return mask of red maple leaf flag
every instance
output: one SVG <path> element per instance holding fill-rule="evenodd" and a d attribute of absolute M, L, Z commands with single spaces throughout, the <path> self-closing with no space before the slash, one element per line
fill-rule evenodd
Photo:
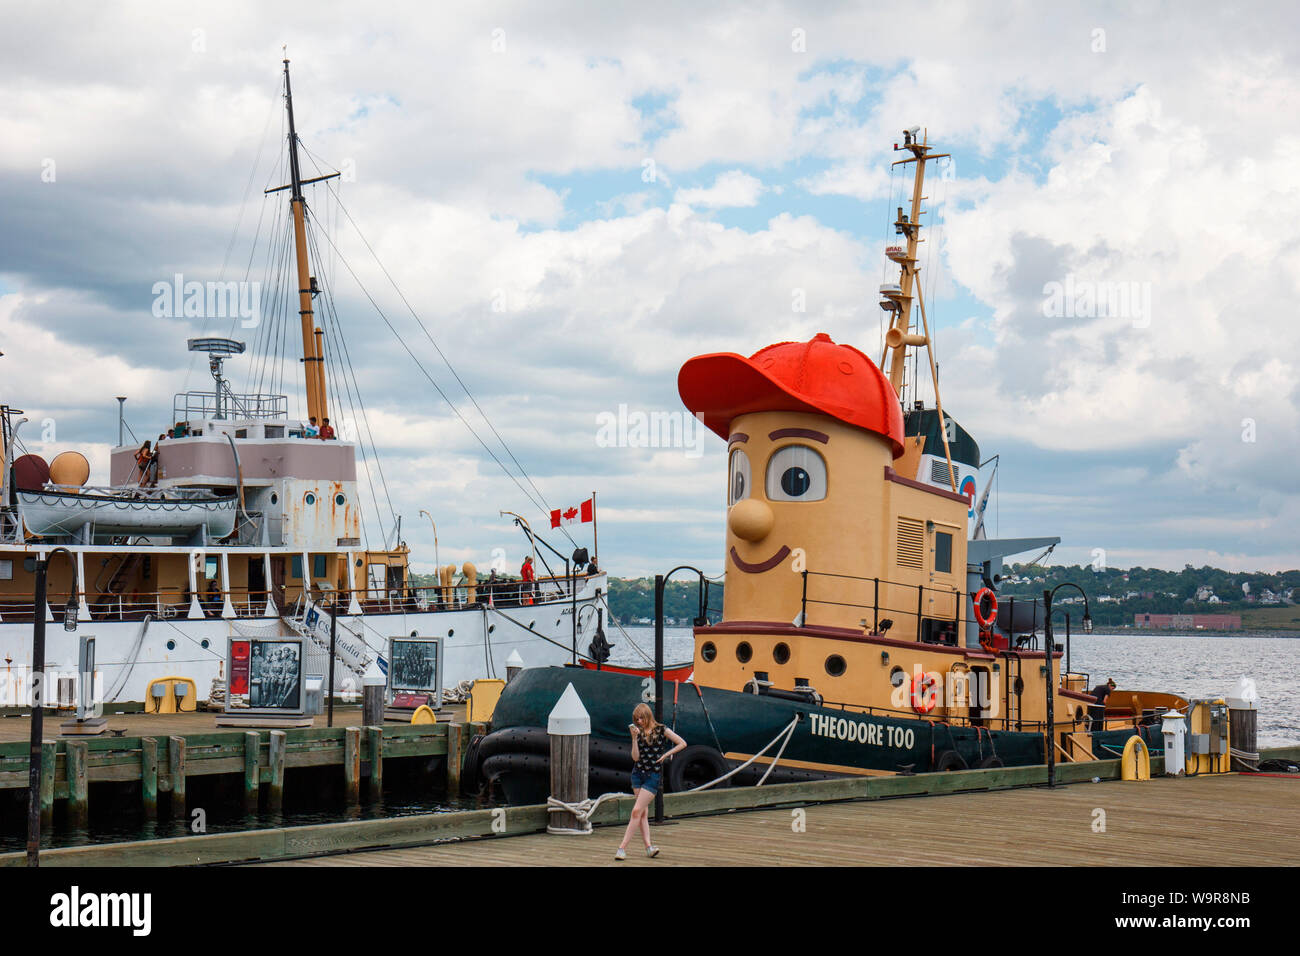
<path fill-rule="evenodd" d="M 567 524 L 592 522 L 594 518 L 594 499 L 588 499 L 579 506 L 562 509 L 555 509 L 551 511 L 551 527 L 555 529 Z"/>

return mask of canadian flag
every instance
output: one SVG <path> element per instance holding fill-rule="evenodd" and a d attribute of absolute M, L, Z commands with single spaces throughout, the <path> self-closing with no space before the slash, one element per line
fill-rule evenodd
<path fill-rule="evenodd" d="M 588 499 L 579 506 L 562 509 L 555 509 L 551 511 L 551 528 L 558 528 L 563 524 L 583 523 L 592 522 L 594 517 L 594 499 Z"/>

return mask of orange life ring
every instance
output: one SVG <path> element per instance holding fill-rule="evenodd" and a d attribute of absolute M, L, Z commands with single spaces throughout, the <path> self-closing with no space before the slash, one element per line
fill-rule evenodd
<path fill-rule="evenodd" d="M 974 614 L 979 624 L 984 628 L 988 628 L 997 620 L 998 604 L 996 595 L 989 587 L 983 587 L 974 596 Z M 986 600 L 988 604 L 988 612 L 983 611 Z"/>
<path fill-rule="evenodd" d="M 911 705 L 918 714 L 927 714 L 934 710 L 937 703 L 938 678 L 932 673 L 923 671 L 916 674 L 913 679 L 911 689 Z"/>

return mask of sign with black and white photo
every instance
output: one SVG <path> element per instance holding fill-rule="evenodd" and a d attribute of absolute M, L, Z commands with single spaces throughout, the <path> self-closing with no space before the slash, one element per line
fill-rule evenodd
<path fill-rule="evenodd" d="M 303 661 L 301 640 L 283 638 L 265 639 L 248 638 L 230 640 L 228 710 L 253 710 L 288 713 L 302 711 Z"/>
<path fill-rule="evenodd" d="M 391 693 L 404 692 L 419 692 L 436 696 L 441 686 L 440 638 L 391 638 L 389 644 L 389 688 Z"/>

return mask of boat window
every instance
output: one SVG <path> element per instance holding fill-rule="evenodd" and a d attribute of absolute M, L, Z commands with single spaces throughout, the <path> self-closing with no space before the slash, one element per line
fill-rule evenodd
<path fill-rule="evenodd" d="M 205 561 L 205 578 L 209 581 L 216 581 L 218 574 L 219 559 L 215 557 L 207 557 Z"/>
<path fill-rule="evenodd" d="M 346 501 L 345 496 L 341 493 L 335 495 L 335 506 L 341 507 L 345 505 Z"/>
<path fill-rule="evenodd" d="M 832 655 L 827 658 L 825 665 L 826 672 L 833 677 L 837 677 L 842 676 L 845 672 L 847 667 L 845 659 L 839 655 Z"/>
<path fill-rule="evenodd" d="M 945 532 L 935 532 L 934 569 L 936 573 L 951 573 L 952 567 L 952 534 Z"/>
<path fill-rule="evenodd" d="M 752 657 L 752 646 L 747 642 L 742 642 L 737 645 L 736 652 L 737 659 L 742 663 L 748 663 Z"/>
<path fill-rule="evenodd" d="M 716 659 L 717 651 L 716 645 L 711 642 L 705 642 L 700 649 L 700 656 L 705 663 L 710 663 Z"/>
<path fill-rule="evenodd" d="M 293 578 L 302 579 L 303 575 L 302 555 L 293 555 L 291 565 L 291 575 Z"/>
<path fill-rule="evenodd" d="M 799 445 L 781 447 L 769 459 L 766 472 L 766 495 L 770 501 L 812 501 L 825 499 L 827 490 L 827 472 L 825 462 L 819 453 L 810 447 Z"/>
<path fill-rule="evenodd" d="M 316 502 L 316 495 L 312 492 L 307 492 L 304 497 L 305 504 L 308 506 L 313 506 Z"/>
<path fill-rule="evenodd" d="M 751 487 L 751 468 L 749 459 L 744 450 L 737 448 L 732 451 L 729 460 L 729 481 L 728 502 L 729 506 L 749 496 Z"/>
<path fill-rule="evenodd" d="M 788 662 L 790 658 L 790 648 L 786 643 L 782 642 L 775 645 L 773 649 L 773 659 L 778 664 L 784 664 Z"/>
<path fill-rule="evenodd" d="M 0 560 L 0 580 L 12 580 L 13 576 L 13 563 L 11 559 Z"/>
<path fill-rule="evenodd" d="M 901 666 L 895 666 L 890 673 L 890 682 L 893 687 L 897 688 L 902 686 L 906 680 L 906 674 L 904 670 Z"/>
<path fill-rule="evenodd" d="M 313 578 L 323 578 L 327 575 L 326 564 L 326 555 L 315 555 L 313 558 Z"/>

